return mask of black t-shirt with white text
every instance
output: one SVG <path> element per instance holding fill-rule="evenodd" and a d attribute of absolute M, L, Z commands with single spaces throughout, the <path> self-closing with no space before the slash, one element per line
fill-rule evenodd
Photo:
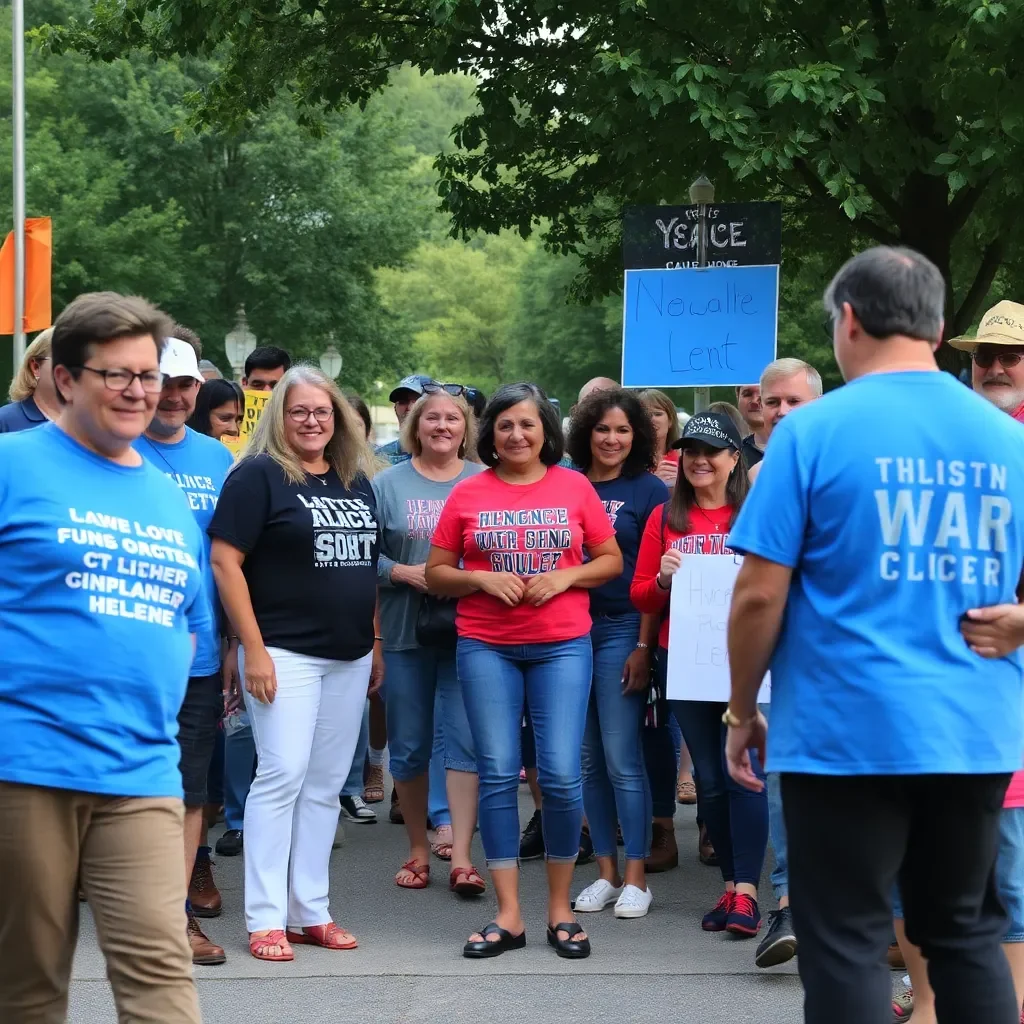
<path fill-rule="evenodd" d="M 373 617 L 376 599 L 379 530 L 374 495 L 369 481 L 361 475 L 346 489 L 333 469 L 322 475 L 308 475 L 301 485 L 290 482 L 279 465 L 266 453 L 242 461 L 227 477 L 208 533 L 245 553 L 243 570 L 264 644 L 304 655 L 351 662 L 370 652 L 374 641 Z"/>

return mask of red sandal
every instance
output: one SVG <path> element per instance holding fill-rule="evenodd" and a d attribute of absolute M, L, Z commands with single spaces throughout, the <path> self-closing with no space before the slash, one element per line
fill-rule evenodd
<path fill-rule="evenodd" d="M 482 895 L 486 890 L 486 883 L 475 867 L 465 868 L 452 868 L 449 881 L 451 891 L 462 896 L 473 896 Z"/>
<path fill-rule="evenodd" d="M 401 881 L 396 874 L 396 884 L 400 887 L 411 889 L 424 889 L 429 885 L 430 868 L 429 864 L 419 864 L 413 860 L 410 860 L 401 866 L 400 872 L 405 870 L 414 876 L 412 881 Z"/>
<path fill-rule="evenodd" d="M 314 945 L 333 950 L 351 950 L 358 947 L 358 941 L 350 934 L 333 922 L 320 925 L 305 927 L 299 931 L 288 928 L 287 933 L 287 939 L 293 943 Z"/>
<path fill-rule="evenodd" d="M 250 933 L 249 940 L 249 949 L 252 956 L 259 960 L 278 962 L 285 962 L 294 960 L 294 955 L 288 947 L 288 940 L 283 929 L 274 929 L 262 935 Z M 281 948 L 282 952 L 275 955 L 268 954 L 267 950 L 275 946 Z"/>

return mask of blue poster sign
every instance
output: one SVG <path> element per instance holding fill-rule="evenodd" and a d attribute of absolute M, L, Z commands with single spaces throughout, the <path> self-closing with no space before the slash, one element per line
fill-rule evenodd
<path fill-rule="evenodd" d="M 779 269 L 778 265 L 669 269 L 625 270 L 622 381 L 624 387 L 700 387 L 757 383 L 765 366 L 776 358 Z"/>

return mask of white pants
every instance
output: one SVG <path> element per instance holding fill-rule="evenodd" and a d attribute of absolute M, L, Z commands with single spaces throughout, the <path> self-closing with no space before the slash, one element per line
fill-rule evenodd
<path fill-rule="evenodd" d="M 267 648 L 275 666 L 278 689 L 272 704 L 264 704 L 245 693 L 258 759 L 258 768 L 245 805 L 244 822 L 245 913 L 249 932 L 307 927 L 331 922 L 329 910 L 329 862 L 340 813 L 339 795 L 348 775 L 357 742 L 368 686 L 372 655 L 350 662 L 304 656 L 278 648 Z M 244 651 L 239 651 L 239 671 L 244 674 Z"/>

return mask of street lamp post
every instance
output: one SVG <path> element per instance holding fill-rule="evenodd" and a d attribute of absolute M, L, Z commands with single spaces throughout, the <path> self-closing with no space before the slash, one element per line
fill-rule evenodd
<path fill-rule="evenodd" d="M 24 83 L 24 0 L 12 0 L 12 125 L 14 244 L 14 326 L 13 345 L 14 369 L 15 373 L 23 362 L 26 346 L 24 327 L 25 299 L 25 221 L 26 211 L 25 188 L 25 106 Z"/>
<path fill-rule="evenodd" d="M 712 182 L 703 174 L 690 185 L 689 194 L 691 203 L 698 205 L 698 265 L 704 268 L 707 264 L 707 206 L 714 202 L 715 190 Z M 706 410 L 710 404 L 710 387 L 696 387 L 694 391 L 694 412 L 698 413 Z"/>
<path fill-rule="evenodd" d="M 323 372 L 334 381 L 340 375 L 343 365 L 343 359 L 334 342 L 334 336 L 332 333 L 329 338 L 330 343 L 324 351 L 319 355 L 319 365 Z"/>
<path fill-rule="evenodd" d="M 250 329 L 247 322 L 244 305 L 240 305 L 237 311 L 235 327 L 225 335 L 225 352 L 231 366 L 235 379 L 240 379 L 244 369 L 245 360 L 257 345 L 257 339 L 255 335 Z"/>

